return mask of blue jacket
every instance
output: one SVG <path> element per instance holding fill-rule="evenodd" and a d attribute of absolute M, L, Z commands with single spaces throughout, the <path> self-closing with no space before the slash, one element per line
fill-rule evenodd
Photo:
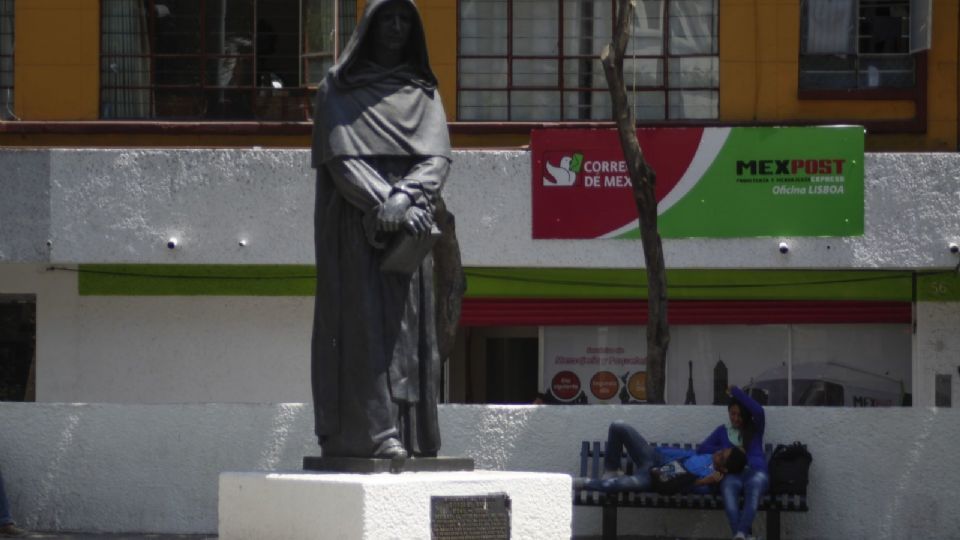
<path fill-rule="evenodd" d="M 704 471 L 706 467 L 712 464 L 712 455 L 699 455 L 697 451 L 688 449 L 669 447 L 658 447 L 656 451 L 660 458 L 660 464 L 665 464 L 671 461 L 680 460 L 688 470 L 699 478 L 706 476 L 711 471 Z M 683 491 L 686 493 L 707 494 L 716 492 L 716 485 L 702 485 L 700 486 L 691 486 Z M 687 461 L 691 458 L 697 458 L 698 463 L 695 465 Z"/>
<path fill-rule="evenodd" d="M 753 435 L 745 451 L 747 455 L 748 466 L 752 469 L 767 472 L 767 465 L 764 450 L 763 438 L 765 426 L 765 414 L 762 406 L 737 387 L 733 385 L 731 392 L 733 399 L 749 411 L 752 417 Z M 727 429 L 725 425 L 719 425 L 696 449 L 696 453 L 710 453 L 735 446 L 730 440 L 727 434 Z"/>

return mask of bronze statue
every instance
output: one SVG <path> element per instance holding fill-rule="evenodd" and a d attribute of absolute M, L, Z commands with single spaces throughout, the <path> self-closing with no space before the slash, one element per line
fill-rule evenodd
<path fill-rule="evenodd" d="M 371 0 L 336 65 L 331 68 L 317 91 L 311 164 L 317 171 L 315 230 L 317 281 L 312 351 L 312 382 L 316 432 L 324 457 L 401 458 L 411 456 L 435 456 L 440 446 L 436 406 L 440 383 L 433 295 L 433 265 L 428 238 L 436 234 L 433 207 L 448 172 L 451 154 L 446 120 L 435 77 L 429 65 L 422 21 L 412 0 Z M 407 270 L 384 266 L 391 250 L 412 250 L 399 256 L 414 262 Z"/>

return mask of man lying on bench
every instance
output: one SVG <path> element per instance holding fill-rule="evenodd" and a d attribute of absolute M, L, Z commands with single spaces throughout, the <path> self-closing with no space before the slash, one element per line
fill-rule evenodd
<path fill-rule="evenodd" d="M 746 455 L 737 447 L 720 450 L 711 454 L 697 454 L 694 450 L 668 447 L 653 447 L 632 427 L 620 420 L 609 425 L 603 475 L 599 478 L 578 478 L 574 487 L 610 493 L 628 491 L 654 491 L 667 494 L 685 492 L 700 486 L 706 486 L 720 482 L 725 473 L 740 473 L 746 465 Z M 633 475 L 625 475 L 621 468 L 621 456 L 624 448 L 634 465 Z"/>

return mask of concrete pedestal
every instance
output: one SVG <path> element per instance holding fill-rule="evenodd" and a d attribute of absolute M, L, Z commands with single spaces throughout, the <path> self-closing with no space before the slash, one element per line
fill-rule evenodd
<path fill-rule="evenodd" d="M 431 498 L 507 494 L 511 505 L 510 528 L 512 540 L 531 540 L 570 539 L 572 532 L 571 477 L 565 474 L 512 472 L 476 471 L 470 472 L 379 474 L 334 474 L 235 472 L 221 473 L 219 485 L 219 540 L 313 540 L 317 539 L 368 540 L 402 539 L 422 540 L 431 539 Z"/>
<path fill-rule="evenodd" d="M 411 459 L 402 458 L 390 459 L 306 456 L 303 460 L 303 471 L 310 473 L 323 473 L 327 474 L 340 473 L 350 473 L 364 474 L 388 472 L 392 473 L 413 472 L 441 472 L 474 471 L 474 460 L 469 458 L 445 457 L 422 457 Z"/>

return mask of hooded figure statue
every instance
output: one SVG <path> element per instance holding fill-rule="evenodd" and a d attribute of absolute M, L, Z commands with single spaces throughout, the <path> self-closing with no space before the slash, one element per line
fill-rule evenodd
<path fill-rule="evenodd" d="M 315 108 L 312 165 L 317 171 L 315 238 L 317 281 L 311 364 L 316 433 L 324 456 L 393 458 L 436 455 L 440 445 L 436 406 L 440 383 L 433 294 L 433 260 L 429 252 L 411 273 L 386 271 L 382 267 L 387 249 L 400 236 L 423 239 L 435 229 L 432 210 L 449 169 L 450 147 L 445 115 L 437 88 L 437 80 L 429 66 L 423 24 L 412 0 L 371 0 L 341 56 L 319 86 Z"/>

